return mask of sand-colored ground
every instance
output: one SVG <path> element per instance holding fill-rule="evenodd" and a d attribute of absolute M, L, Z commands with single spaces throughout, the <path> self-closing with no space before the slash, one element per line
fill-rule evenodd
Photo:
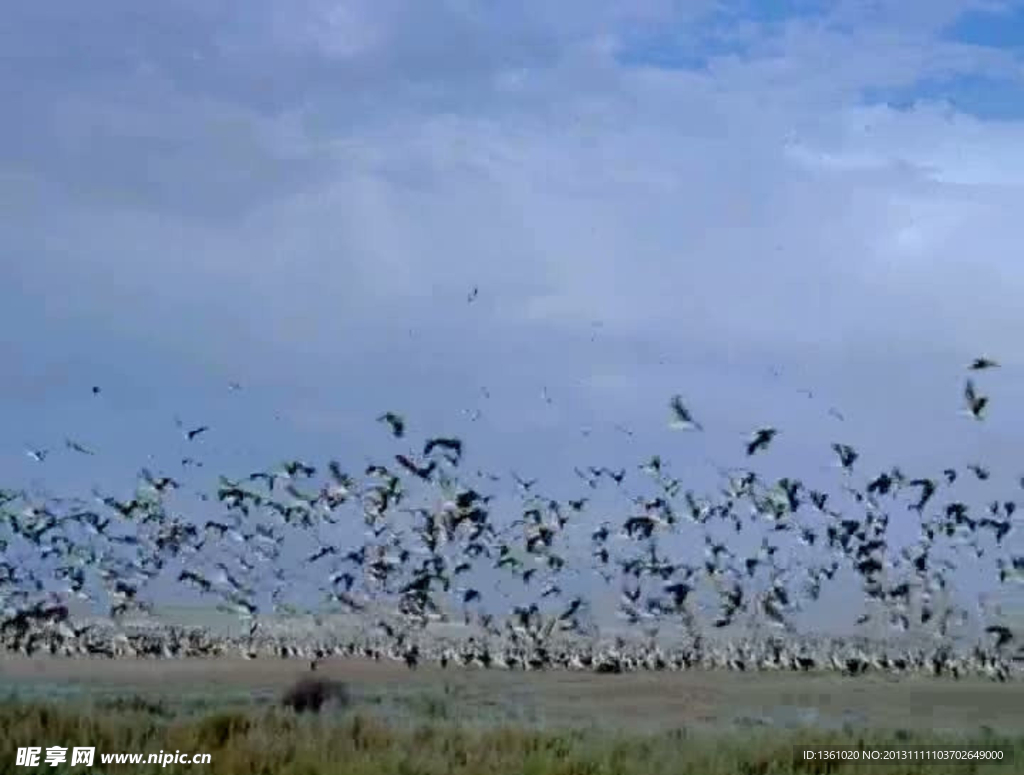
<path fill-rule="evenodd" d="M 696 724 L 726 725 L 751 724 L 876 727 L 971 731 L 985 726 L 1014 733 L 1024 730 L 1024 683 L 999 684 L 982 680 L 892 679 L 877 677 L 855 679 L 836 676 L 722 672 L 642 673 L 619 675 L 559 672 L 537 673 L 429 668 L 410 671 L 400 664 L 338 659 L 324 662 L 320 673 L 348 682 L 358 704 L 371 708 L 400 707 L 421 714 L 458 721 L 512 720 L 547 725 L 612 725 L 641 729 Z M 269 702 L 306 669 L 300 661 L 216 658 L 188 660 L 73 660 L 54 658 L 4 657 L 0 659 L 0 693 L 26 696 L 140 694 L 174 700 L 202 698 L 205 707 L 218 702 Z"/>

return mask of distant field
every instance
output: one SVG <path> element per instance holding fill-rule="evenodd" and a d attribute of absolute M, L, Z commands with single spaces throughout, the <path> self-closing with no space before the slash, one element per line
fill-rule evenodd
<path fill-rule="evenodd" d="M 413 672 L 395 663 L 337 659 L 324 662 L 319 673 L 348 682 L 360 711 L 390 721 L 415 719 L 423 708 L 434 709 L 426 716 L 482 725 L 512 723 L 531 726 L 613 727 L 638 732 L 666 730 L 684 725 L 723 730 L 743 727 L 844 729 L 897 728 L 941 732 L 972 732 L 987 729 L 1010 733 L 1024 731 L 1024 681 L 1000 684 L 981 679 L 956 681 L 917 677 L 896 680 L 879 676 L 847 678 L 832 674 L 816 675 L 692 671 L 609 675 L 555 671 L 546 673 L 449 669 L 427 666 Z M 141 693 L 179 711 L 267 706 L 306 666 L 298 660 L 212 658 L 185 660 L 78 660 L 5 656 L 0 659 L 0 693 L 35 700 L 87 700 Z"/>
<path fill-rule="evenodd" d="M 1024 773 L 1024 739 L 1019 724 L 1015 733 L 985 732 L 944 734 L 906 729 L 913 721 L 887 730 L 854 728 L 825 730 L 796 724 L 785 730 L 756 724 L 718 728 L 688 721 L 708 721 L 719 700 L 712 687 L 701 697 L 697 686 L 715 683 L 706 676 L 659 689 L 628 676 L 617 682 L 590 679 L 544 691 L 530 715 L 560 696 L 580 714 L 577 724 L 557 725 L 552 717 L 515 722 L 477 716 L 485 686 L 460 678 L 446 687 L 433 676 L 387 683 L 385 675 L 362 675 L 353 708 L 301 718 L 277 708 L 257 692 L 244 701 L 234 690 L 255 678 L 254 671 L 220 670 L 218 682 L 191 696 L 194 702 L 205 695 L 207 705 L 186 707 L 202 670 L 182 670 L 163 677 L 184 682 L 181 694 L 152 674 L 122 675 L 119 694 L 108 670 L 88 681 L 91 690 L 58 700 L 10 700 L 0 703 L 0 773 L 34 771 L 14 764 L 19 746 L 91 746 L 99 754 L 174 751 L 211 754 L 210 765 L 120 764 L 104 770 L 98 757 L 93 769 L 37 767 L 44 772 L 135 772 L 294 775 L 549 775 L 768 775 L 772 773 Z M 967 750 L 1002 750 L 1009 766 L 950 765 L 942 763 L 852 766 L 805 761 L 801 752 L 812 746 L 904 748 L 926 746 Z M 939 700 L 945 714 L 955 705 L 976 703 L 980 689 L 967 687 L 960 691 L 918 687 L 903 692 L 922 702 Z M 810 702 L 829 694 L 834 702 L 846 693 L 812 680 L 802 691 L 791 687 L 789 699 Z M 532 678 L 514 692 L 508 680 L 501 703 L 525 701 L 546 682 Z M 670 717 L 663 729 L 639 729 L 635 721 L 656 712 Z M 26 683 L 55 679 L 68 671 L 52 671 Z M 383 711 L 386 695 L 394 702 L 405 691 L 405 702 Z M 739 688 L 727 685 L 723 692 L 733 698 Z M 998 697 L 1005 711 L 1013 697 Z M 769 687 L 758 687 L 761 703 Z M 27 690 L 24 674 L 17 688 Z M 584 709 L 593 711 L 587 724 Z M 270 677 L 260 685 L 269 689 Z"/>

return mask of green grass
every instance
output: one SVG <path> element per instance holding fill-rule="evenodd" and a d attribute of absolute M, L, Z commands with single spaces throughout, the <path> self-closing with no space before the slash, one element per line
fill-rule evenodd
<path fill-rule="evenodd" d="M 211 753 L 211 765 L 113 765 L 108 771 L 133 772 L 299 775 L 498 775 L 663 775 L 689 773 L 704 775 L 768 775 L 772 773 L 999 773 L 1024 772 L 1024 735 L 1002 736 L 993 733 L 958 738 L 900 731 L 749 730 L 717 733 L 684 729 L 648 734 L 602 731 L 595 729 L 545 730 L 499 725 L 484 727 L 458 718 L 453 705 L 442 698 L 421 708 L 422 720 L 401 725 L 369 714 L 368 710 L 299 717 L 266 705 L 197 714 L 178 714 L 166 703 L 130 696 L 88 703 L 9 700 L 0 705 L 0 773 L 31 772 L 31 768 L 15 767 L 16 749 L 22 746 L 96 746 L 97 758 L 92 769 L 40 766 L 37 771 L 103 773 L 99 753 L 175 751 Z M 919 745 L 1005 749 L 1010 765 L 903 763 L 891 767 L 881 764 L 855 766 L 805 762 L 797 752 L 808 746 Z"/>

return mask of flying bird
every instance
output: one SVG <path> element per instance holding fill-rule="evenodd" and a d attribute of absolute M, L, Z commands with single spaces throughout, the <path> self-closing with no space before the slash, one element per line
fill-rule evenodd
<path fill-rule="evenodd" d="M 425 443 L 423 451 L 423 456 L 429 456 L 436 447 L 447 451 L 452 454 L 452 462 L 457 464 L 461 458 L 463 451 L 463 444 L 461 439 L 445 437 L 435 437 L 430 439 Z"/>
<path fill-rule="evenodd" d="M 973 381 L 969 379 L 965 383 L 964 394 L 968 412 L 977 420 L 981 420 L 986 409 L 989 401 L 988 397 L 977 393 Z"/>
<path fill-rule="evenodd" d="M 843 469 L 848 471 L 851 470 L 859 455 L 853 447 L 847 444 L 833 443 L 832 450 L 838 455 L 840 464 Z"/>
<path fill-rule="evenodd" d="M 756 430 L 746 448 L 746 455 L 751 456 L 761 450 L 767 449 L 779 431 L 775 428 L 769 426 Z"/>
<path fill-rule="evenodd" d="M 417 465 L 406 456 L 402 454 L 395 455 L 396 461 L 404 468 L 422 480 L 428 481 L 435 470 L 437 465 L 437 461 L 432 461 L 427 465 L 422 467 Z"/>
<path fill-rule="evenodd" d="M 94 455 L 95 453 L 72 439 L 66 439 L 65 443 L 68 448 L 81 454 L 90 455 Z"/>
<path fill-rule="evenodd" d="M 400 415 L 389 411 L 378 417 L 376 421 L 386 423 L 389 425 L 392 435 L 396 438 L 402 438 L 405 433 L 405 421 Z"/>
<path fill-rule="evenodd" d="M 969 364 L 969 370 L 976 371 L 997 368 L 1001 365 L 994 360 L 984 357 L 977 357 Z"/>
<path fill-rule="evenodd" d="M 669 424 L 669 427 L 674 430 L 703 430 L 701 424 L 695 420 L 690 412 L 683 403 L 680 395 L 676 394 L 671 397 L 670 402 L 670 407 L 672 414 L 672 419 Z"/>
<path fill-rule="evenodd" d="M 984 481 L 990 478 L 990 471 L 986 468 L 977 464 L 971 464 L 967 466 L 975 475 L 978 480 Z"/>

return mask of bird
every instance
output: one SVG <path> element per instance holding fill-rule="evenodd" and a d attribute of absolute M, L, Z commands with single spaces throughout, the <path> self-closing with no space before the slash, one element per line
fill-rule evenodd
<path fill-rule="evenodd" d="M 977 464 L 968 464 L 968 469 L 973 472 L 978 480 L 984 481 L 989 479 L 990 475 L 990 471 L 986 468 Z"/>
<path fill-rule="evenodd" d="M 946 635 L 948 617 L 936 596 L 949 589 L 956 563 L 994 556 L 993 577 L 1008 588 L 1024 581 L 1024 558 L 1009 548 L 1018 508 L 1007 496 L 985 495 L 982 516 L 960 491 L 956 468 L 905 476 L 897 466 L 859 483 L 851 473 L 860 456 L 849 444 L 831 444 L 845 475 L 830 502 L 829 486 L 782 475 L 774 484 L 755 470 L 718 468 L 727 485 L 701 495 L 671 476 L 669 462 L 656 455 L 640 467 L 645 492 L 633 492 L 632 469 L 580 464 L 575 473 L 593 491 L 608 477 L 635 507 L 615 531 L 593 510 L 606 508 L 596 492 L 543 495 L 538 480 L 513 475 L 519 518 L 498 522 L 509 509 L 489 511 L 496 494 L 484 490 L 485 472 L 477 470 L 473 489 L 454 470 L 466 452 L 460 438 L 427 435 L 422 458 L 396 454 L 397 468 L 370 461 L 362 481 L 331 460 L 323 469 L 295 459 L 235 481 L 222 477 L 214 492 L 221 511 L 187 519 L 171 497 L 180 482 L 145 468 L 120 499 L 92 491 L 106 509 L 89 510 L 87 501 L 0 488 L 0 651 L 54 649 L 111 656 L 212 655 L 237 647 L 247 659 L 264 653 L 310 659 L 310 670 L 331 653 L 403 662 L 411 669 L 427 661 L 525 669 L 586 669 L 602 672 L 715 667 L 739 670 L 832 668 L 847 675 L 922 670 L 960 677 L 969 669 L 1001 681 L 1019 672 L 1009 653 L 1015 635 L 980 606 L 976 631 L 990 637 L 962 652 Z M 230 612 L 246 624 L 236 637 L 160 630 L 105 635 L 66 623 L 65 596 L 97 601 L 104 592 L 115 617 L 145 606 L 146 584 L 161 575 L 165 561 L 176 569 L 169 578 L 216 599 L 216 610 Z M 378 607 L 374 595 L 397 596 L 391 612 L 396 621 L 346 643 L 324 638 L 314 644 L 267 636 L 257 587 L 267 586 L 274 612 L 295 610 L 284 596 L 308 583 L 277 564 L 290 527 L 309 531 L 312 544 L 297 555 L 316 596 L 365 615 Z M 861 624 L 893 623 L 902 631 L 947 639 L 919 649 L 798 639 L 790 620 L 842 567 L 858 574 L 872 613 Z M 567 642 L 565 636 L 593 637 L 584 615 L 594 605 L 572 578 L 593 569 L 613 590 L 617 574 L 621 583 L 620 614 L 647 639 Z M 444 622 L 460 603 L 467 626 L 482 626 L 487 639 L 437 646 L 422 631 L 432 621 Z M 497 610 L 487 612 L 474 574 L 483 563 L 514 580 L 514 591 L 488 584 L 486 598 L 505 593 L 512 612 L 501 629 Z M 782 627 L 788 635 L 756 635 L 722 645 L 703 639 L 696 618 L 705 612 L 712 627 Z M 335 693 L 328 683 L 311 682 L 281 702 L 299 712 L 316 712 Z M 687 530 L 705 554 L 695 566 L 670 554 L 668 534 Z M 669 621 L 681 619 L 693 637 L 670 650 L 654 640 Z M 26 542 L 45 564 L 20 562 L 5 553 L 14 540 Z M 778 431 L 763 426 L 747 440 L 747 456 L 767 448 Z M 889 545 L 889 510 L 901 531 L 918 534 L 900 549 Z M 700 428 L 676 396 L 670 404 L 677 427 Z M 758 532 L 762 547 L 752 550 L 734 542 L 733 530 Z M 884 507 L 910 490 L 912 519 Z M 958 499 L 927 510 L 930 500 L 947 489 Z M 988 468 L 970 463 L 971 479 L 990 479 Z M 417 525 L 390 519 L 392 510 L 416 516 Z M 584 551 L 576 568 L 571 547 L 581 537 Z M 248 489 L 252 480 L 266 480 L 268 486 Z M 706 606 L 707 592 L 718 598 L 718 605 Z"/>
<path fill-rule="evenodd" d="M 669 402 L 672 415 L 669 425 L 672 430 L 703 430 L 701 424 L 695 420 L 690 412 L 684 404 L 680 395 L 676 394 L 671 397 Z"/>
<path fill-rule="evenodd" d="M 755 431 L 746 447 L 746 452 L 747 456 L 751 456 L 761 450 L 767 449 L 779 431 L 775 428 L 771 427 L 764 427 Z"/>
<path fill-rule="evenodd" d="M 977 393 L 973 381 L 969 379 L 966 382 L 964 390 L 964 396 L 967 406 L 967 411 L 977 420 L 981 421 L 989 401 L 988 397 Z"/>
<path fill-rule="evenodd" d="M 81 454 L 94 456 L 96 453 L 75 441 L 70 439 L 66 439 L 65 443 L 68 448 Z"/>
<path fill-rule="evenodd" d="M 191 441 L 200 435 L 208 431 L 210 426 L 203 425 L 194 428 L 187 431 L 186 435 L 188 440 Z"/>
<path fill-rule="evenodd" d="M 451 462 L 456 465 L 461 458 L 463 453 L 463 443 L 461 439 L 445 437 L 435 437 L 427 440 L 424 445 L 423 450 L 423 456 L 429 456 L 436 447 L 447 451 L 451 453 Z"/>
<path fill-rule="evenodd" d="M 427 466 L 418 466 L 406 456 L 402 454 L 398 454 L 394 457 L 398 463 L 409 472 L 414 474 L 416 477 L 425 481 L 429 481 L 437 466 L 437 461 L 431 460 Z"/>
<path fill-rule="evenodd" d="M 1013 632 L 1007 626 L 995 624 L 986 627 L 986 633 L 995 636 L 996 642 L 996 649 L 1000 649 L 1013 640 L 1014 636 Z"/>
<path fill-rule="evenodd" d="M 378 417 L 376 421 L 386 423 L 389 425 L 393 437 L 398 438 L 402 438 L 405 433 L 405 429 L 406 425 L 404 419 L 396 413 L 388 411 Z"/>
<path fill-rule="evenodd" d="M 977 357 L 971 361 L 968 368 L 973 371 L 977 371 L 995 368 L 999 368 L 1000 364 L 994 360 L 986 357 Z"/>
<path fill-rule="evenodd" d="M 832 450 L 838 455 L 840 464 L 843 469 L 848 471 L 851 470 L 859 455 L 853 447 L 847 444 L 833 443 Z"/>

